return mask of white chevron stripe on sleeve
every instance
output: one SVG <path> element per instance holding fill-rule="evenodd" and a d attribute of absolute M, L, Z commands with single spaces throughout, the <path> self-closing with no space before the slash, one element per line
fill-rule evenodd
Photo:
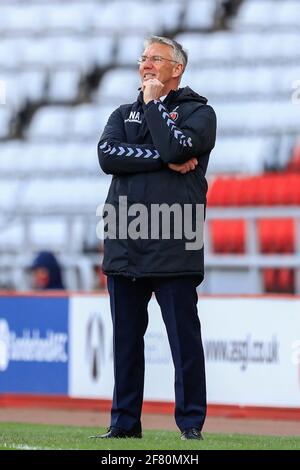
<path fill-rule="evenodd" d="M 170 130 L 173 134 L 176 139 L 180 141 L 178 142 L 185 147 L 188 145 L 190 146 L 188 147 L 192 147 L 193 145 L 191 137 L 186 137 L 176 126 L 173 120 L 171 119 L 169 114 L 166 109 L 159 100 L 154 100 L 154 104 L 158 104 L 158 109 L 162 114 L 163 119 L 166 120 L 167 117 L 166 125 L 170 128 Z"/>
<path fill-rule="evenodd" d="M 148 157 L 152 156 L 153 152 L 151 150 L 147 149 L 146 150 L 146 155 L 142 158 L 150 158 Z"/>
<path fill-rule="evenodd" d="M 126 155 L 127 156 L 131 156 L 134 152 L 134 150 L 132 148 L 128 147 L 128 151 Z"/>
<path fill-rule="evenodd" d="M 100 146 L 98 147 L 102 150 L 103 149 L 108 145 L 107 142 L 105 142 Z"/>
<path fill-rule="evenodd" d="M 117 155 L 120 156 L 124 154 L 125 153 L 125 149 L 123 147 L 119 147 L 120 150 Z"/>
<path fill-rule="evenodd" d="M 136 153 L 135 157 L 138 158 L 143 154 L 143 149 L 142 151 L 139 147 L 139 149 L 137 149 L 137 155 Z"/>

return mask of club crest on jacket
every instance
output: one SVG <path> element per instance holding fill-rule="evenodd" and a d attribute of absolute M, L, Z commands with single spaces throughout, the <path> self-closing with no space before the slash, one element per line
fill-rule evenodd
<path fill-rule="evenodd" d="M 178 117 L 178 112 L 175 110 L 179 107 L 177 107 L 171 112 L 170 113 L 170 118 L 174 121 L 176 121 Z"/>

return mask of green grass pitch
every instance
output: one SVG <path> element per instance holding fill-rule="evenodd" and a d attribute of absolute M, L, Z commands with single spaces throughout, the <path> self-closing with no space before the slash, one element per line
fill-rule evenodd
<path fill-rule="evenodd" d="M 28 450 L 32 449 L 51 450 L 59 449 L 76 450 L 192 450 L 286 450 L 300 449 L 300 437 L 286 437 L 232 434 L 214 434 L 204 433 L 204 441 L 181 441 L 179 432 L 158 430 L 146 430 L 143 434 L 143 439 L 125 439 L 111 440 L 89 439 L 89 436 L 105 431 L 106 429 L 82 427 L 16 423 L 0 423 L 0 450 L 11 449 Z"/>

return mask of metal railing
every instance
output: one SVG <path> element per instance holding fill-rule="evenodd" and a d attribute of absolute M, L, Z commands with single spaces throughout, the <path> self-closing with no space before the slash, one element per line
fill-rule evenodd
<path fill-rule="evenodd" d="M 218 270 L 223 270 L 227 273 L 240 272 L 247 274 L 247 282 L 250 286 L 251 293 L 258 294 L 264 292 L 262 277 L 262 270 L 266 268 L 290 268 L 295 270 L 295 292 L 300 294 L 300 207 L 282 206 L 272 207 L 241 207 L 237 208 L 229 207 L 224 208 L 208 207 L 206 215 L 205 232 L 205 263 L 206 279 L 200 290 L 206 293 L 218 293 L 218 289 L 211 290 L 209 286 L 209 279 Z M 16 212 L 10 216 L 10 220 L 21 220 L 24 228 L 23 242 L 15 253 L 6 253 L 0 248 L 0 271 L 9 270 L 12 274 L 12 278 L 17 287 L 23 290 L 27 288 L 26 270 L 38 248 L 32 242 L 30 238 L 30 224 L 33 219 L 47 217 L 62 218 L 67 227 L 65 242 L 60 247 L 55 249 L 60 255 L 61 260 L 69 272 L 70 289 L 81 289 L 92 290 L 93 271 L 95 266 L 101 262 L 100 252 L 82 253 L 83 243 L 72 244 L 74 223 L 80 219 L 87 226 L 92 224 L 96 227 L 98 221 L 95 210 L 88 207 L 82 207 L 71 212 L 66 209 L 42 211 L 38 215 L 36 211 Z M 287 219 L 290 218 L 295 219 L 295 254 L 261 254 L 259 246 L 259 236 L 257 228 L 257 222 L 262 219 Z M 214 254 L 212 250 L 212 239 L 210 227 L 210 223 L 215 220 L 245 220 L 245 254 Z M 75 280 L 75 269 L 80 272 L 79 280 Z M 241 292 L 237 285 L 237 294 Z M 47 248 L 51 250 L 51 245 Z"/>
<path fill-rule="evenodd" d="M 269 207 L 230 207 L 223 208 L 209 207 L 206 216 L 205 239 L 205 263 L 207 276 L 209 276 L 213 270 L 219 269 L 236 270 L 248 272 L 253 292 L 258 294 L 263 293 L 262 268 L 291 268 L 295 270 L 295 289 L 296 293 L 300 293 L 300 207 L 283 206 Z M 257 229 L 257 221 L 264 219 L 291 219 L 295 219 L 295 253 L 291 254 L 261 254 L 259 248 L 259 233 Z M 245 254 L 213 254 L 211 247 L 211 238 L 210 222 L 217 220 L 235 220 L 245 220 Z"/>

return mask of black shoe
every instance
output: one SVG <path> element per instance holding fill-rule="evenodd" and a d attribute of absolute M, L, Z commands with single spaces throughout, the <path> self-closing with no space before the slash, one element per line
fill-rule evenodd
<path fill-rule="evenodd" d="M 185 430 L 184 430 L 181 435 L 181 440 L 188 440 L 192 439 L 197 440 L 203 440 L 203 437 L 199 429 L 195 428 L 189 428 Z"/>
<path fill-rule="evenodd" d="M 102 439 L 109 438 L 107 439 L 114 438 L 142 438 L 142 434 L 141 431 L 126 431 L 119 428 L 114 427 L 110 427 L 105 434 L 99 435 L 90 436 L 90 438 L 98 438 Z"/>

